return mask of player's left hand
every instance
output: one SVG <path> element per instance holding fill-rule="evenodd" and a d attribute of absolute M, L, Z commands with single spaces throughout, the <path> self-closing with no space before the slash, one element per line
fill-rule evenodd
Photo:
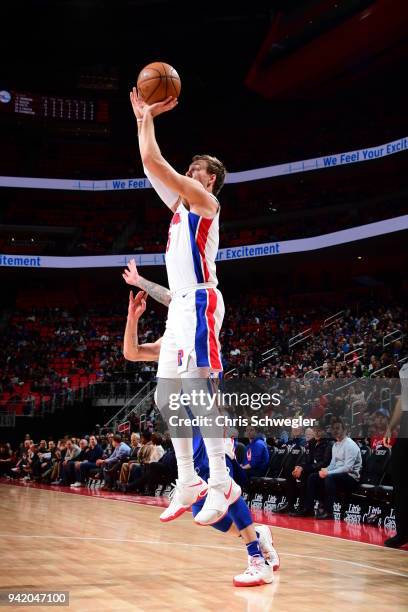
<path fill-rule="evenodd" d="M 135 297 L 133 297 L 133 293 L 134 292 L 130 291 L 129 299 L 128 316 L 130 318 L 138 320 L 143 313 L 146 309 L 146 303 L 147 293 L 143 291 L 139 291 Z"/>
<path fill-rule="evenodd" d="M 322 468 L 319 472 L 319 477 L 323 479 L 327 477 L 328 473 L 327 469 L 326 468 Z"/>

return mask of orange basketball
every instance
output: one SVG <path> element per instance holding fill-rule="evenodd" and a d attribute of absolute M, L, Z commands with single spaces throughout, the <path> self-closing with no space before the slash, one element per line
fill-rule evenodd
<path fill-rule="evenodd" d="M 178 97 L 181 89 L 181 83 L 180 78 L 176 70 L 168 64 L 163 62 L 155 62 L 149 64 L 142 69 L 137 78 L 137 87 L 138 93 L 146 103 L 151 104 L 162 101 L 169 96 Z"/>

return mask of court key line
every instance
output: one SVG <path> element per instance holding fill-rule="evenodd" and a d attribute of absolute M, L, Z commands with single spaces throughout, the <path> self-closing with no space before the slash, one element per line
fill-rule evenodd
<path fill-rule="evenodd" d="M 175 542 L 156 541 L 109 538 L 104 538 L 93 536 L 68 536 L 48 535 L 14 534 L 4 534 L 0 533 L 0 537 L 25 538 L 52 539 L 71 539 L 85 541 L 98 541 L 124 543 L 158 545 L 171 545 L 224 550 L 237 550 L 242 551 L 242 547 L 222 546 L 203 544 L 195 544 L 175 541 Z M 289 556 L 301 558 L 344 563 L 354 566 L 372 570 L 401 577 L 408 578 L 408 574 L 357 562 L 342 559 L 338 559 L 309 555 L 305 555 L 293 553 L 278 553 L 283 556 Z"/>

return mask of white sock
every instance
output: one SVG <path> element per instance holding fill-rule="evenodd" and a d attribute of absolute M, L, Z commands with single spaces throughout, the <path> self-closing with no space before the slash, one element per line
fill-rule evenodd
<path fill-rule="evenodd" d="M 228 480 L 229 474 L 226 464 L 224 439 L 216 438 L 205 438 L 204 440 L 209 460 L 209 470 L 211 479 L 215 482 L 224 482 Z"/>
<path fill-rule="evenodd" d="M 177 461 L 178 473 L 178 480 L 183 483 L 194 481 L 197 475 L 194 468 L 193 457 L 193 447 L 191 438 L 181 438 L 173 437 L 172 441 Z"/>

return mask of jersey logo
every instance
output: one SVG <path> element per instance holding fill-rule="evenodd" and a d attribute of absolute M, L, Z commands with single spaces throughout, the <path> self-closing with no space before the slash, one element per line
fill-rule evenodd
<path fill-rule="evenodd" d="M 184 354 L 183 350 L 181 349 L 179 350 L 178 351 L 178 366 L 180 367 L 182 366 L 182 362 Z"/>
<path fill-rule="evenodd" d="M 180 213 L 176 212 L 173 216 L 170 225 L 174 225 L 180 223 L 181 221 L 181 217 Z"/>
<path fill-rule="evenodd" d="M 180 213 L 176 212 L 174 214 L 170 223 L 168 235 L 168 239 L 166 247 L 166 252 L 168 252 L 170 246 L 171 236 L 171 227 L 174 225 L 181 223 L 181 217 Z"/>

